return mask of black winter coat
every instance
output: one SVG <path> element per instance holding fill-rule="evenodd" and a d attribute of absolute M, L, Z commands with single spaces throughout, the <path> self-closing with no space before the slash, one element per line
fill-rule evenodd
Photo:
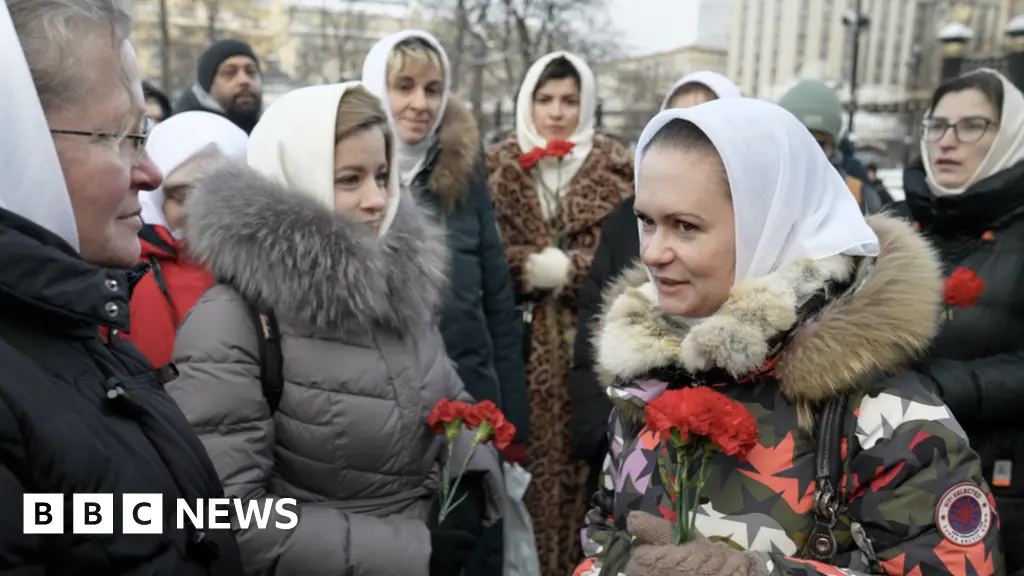
<path fill-rule="evenodd" d="M 444 301 L 440 326 L 447 352 L 454 362 L 467 391 L 478 401 L 490 400 L 496 403 L 517 428 L 516 442 L 527 442 L 530 432 L 529 409 L 526 396 L 525 368 L 522 350 L 521 319 L 515 308 L 512 280 L 494 215 L 490 190 L 484 166 L 479 131 L 471 113 L 454 98 L 449 98 L 436 143 L 428 153 L 422 169 L 411 182 L 412 193 L 431 208 L 445 223 L 451 255 L 450 293 Z"/>
<path fill-rule="evenodd" d="M 947 275 L 959 266 L 973 270 L 985 284 L 980 300 L 968 309 L 950 308 L 951 317 L 945 321 L 921 370 L 935 382 L 939 392 L 968 434 L 973 449 L 981 456 L 985 475 L 996 497 L 1009 574 L 1024 568 L 1024 484 L 1024 306 L 1024 162 L 971 186 L 961 195 L 936 198 L 926 185 L 924 167 L 919 159 L 905 170 L 906 211 L 939 251 Z M 1009 486 L 1002 481 L 1007 471 L 1010 478 Z M 1002 472 L 993 476 L 997 464 Z"/>
<path fill-rule="evenodd" d="M 625 199 L 605 217 L 600 239 L 585 283 L 581 290 L 578 302 L 579 323 L 574 343 L 573 364 L 570 376 L 572 443 L 575 454 L 589 465 L 590 473 L 588 483 L 591 493 L 597 491 L 597 478 L 608 450 L 608 421 L 612 406 L 603 387 L 599 386 L 595 372 L 595 352 L 592 345 L 592 340 L 601 311 L 604 291 L 624 272 L 632 268 L 639 257 L 639 242 L 637 218 L 633 210 L 635 200 L 632 196 Z"/>
<path fill-rule="evenodd" d="M 20 216 L 0 208 L 0 476 L 0 574 L 232 576 L 242 573 L 238 549 L 231 530 L 176 531 L 175 498 L 191 499 L 223 497 L 218 476 L 204 448 L 174 401 L 164 392 L 157 372 L 129 341 L 117 339 L 117 332 L 129 329 L 129 293 L 141 275 L 128 271 L 106 270 L 86 263 L 62 239 Z M 113 535 L 72 535 L 72 493 L 114 493 Z M 22 502 L 24 493 L 64 493 L 64 535 L 23 535 Z M 121 496 L 125 493 L 157 493 L 163 495 L 163 535 L 122 535 Z M 100 326 L 111 330 L 110 341 L 100 337 Z"/>

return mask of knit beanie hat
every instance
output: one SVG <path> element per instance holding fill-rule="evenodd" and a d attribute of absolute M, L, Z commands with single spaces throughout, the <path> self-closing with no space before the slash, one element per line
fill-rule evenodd
<path fill-rule="evenodd" d="M 250 57 L 259 69 L 259 61 L 252 49 L 247 43 L 234 39 L 223 39 L 212 44 L 201 56 L 198 62 L 197 73 L 197 80 L 200 86 L 206 91 L 210 90 L 219 66 L 226 60 L 234 56 L 242 55 Z"/>
<path fill-rule="evenodd" d="M 842 127 L 842 104 L 836 91 L 820 80 L 802 79 L 779 100 L 778 105 L 793 114 L 810 130 L 823 132 L 838 140 Z"/>

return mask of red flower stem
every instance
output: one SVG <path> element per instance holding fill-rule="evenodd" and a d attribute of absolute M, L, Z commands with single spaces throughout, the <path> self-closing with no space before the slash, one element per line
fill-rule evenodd
<path fill-rule="evenodd" d="M 701 464 L 698 476 L 694 500 L 694 506 L 689 518 L 689 533 L 691 536 L 695 534 L 695 522 L 700 503 L 700 494 L 707 481 L 707 465 L 710 460 L 714 450 L 710 442 L 705 442 L 703 448 L 703 456 L 701 460 Z"/>

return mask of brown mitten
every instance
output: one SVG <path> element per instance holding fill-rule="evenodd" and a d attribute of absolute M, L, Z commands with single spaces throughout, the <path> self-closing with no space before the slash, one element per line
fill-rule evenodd
<path fill-rule="evenodd" d="M 639 511 L 631 511 L 627 518 L 627 532 L 639 542 L 635 542 L 634 546 L 639 544 L 662 545 L 672 545 L 673 529 L 672 524 L 663 518 Z"/>
<path fill-rule="evenodd" d="M 758 557 L 720 543 L 712 542 L 698 535 L 697 540 L 678 546 L 671 545 L 672 535 L 671 522 L 640 512 L 632 512 L 627 519 L 627 530 L 636 538 L 630 560 L 625 569 L 626 576 L 765 576 L 768 569 Z"/>

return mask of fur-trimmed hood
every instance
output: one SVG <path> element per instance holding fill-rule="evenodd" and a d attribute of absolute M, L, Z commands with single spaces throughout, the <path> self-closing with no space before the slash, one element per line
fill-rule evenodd
<path fill-rule="evenodd" d="M 219 282 L 227 283 L 248 300 L 272 307 L 282 321 L 345 333 L 382 329 L 403 333 L 419 323 L 432 320 L 446 286 L 447 253 L 444 230 L 431 223 L 431 218 L 408 196 L 402 199 L 390 230 L 381 238 L 361 224 L 333 213 L 321 203 L 304 193 L 291 191 L 239 163 L 224 163 L 201 180 L 186 204 L 186 239 L 190 256 L 210 269 Z"/>
<path fill-rule="evenodd" d="M 941 308 L 942 276 L 939 260 L 927 242 L 906 223 L 891 216 L 877 215 L 867 220 L 880 239 L 881 254 L 875 259 L 859 259 L 842 255 L 817 261 L 805 260 L 790 262 L 768 275 L 739 282 L 717 314 L 692 329 L 659 313 L 657 294 L 641 266 L 624 274 L 606 293 L 603 313 L 594 340 L 600 381 L 614 400 L 621 399 L 634 381 L 660 369 L 674 369 L 696 374 L 719 367 L 737 378 L 762 369 L 773 352 L 770 342 L 781 334 L 792 333 L 773 366 L 783 396 L 806 407 L 861 386 L 871 373 L 895 372 L 928 347 L 937 330 Z M 799 306 L 831 283 L 850 286 L 844 293 L 830 295 L 824 307 L 809 318 L 798 318 Z"/>
<path fill-rule="evenodd" d="M 439 197 L 441 204 L 446 211 L 452 211 L 463 197 L 469 193 L 475 167 L 480 160 L 482 151 L 482 143 L 478 126 L 471 111 L 452 94 L 448 100 L 441 125 L 438 131 L 437 148 L 430 153 L 436 155 L 428 183 L 428 187 Z"/>

